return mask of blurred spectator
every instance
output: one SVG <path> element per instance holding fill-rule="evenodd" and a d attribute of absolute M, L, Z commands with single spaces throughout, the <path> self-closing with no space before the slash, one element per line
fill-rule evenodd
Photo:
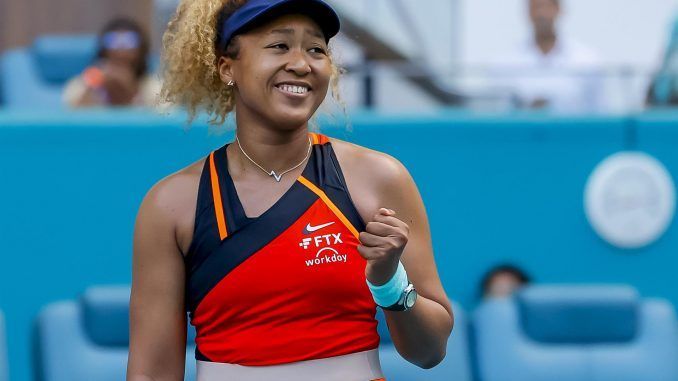
<path fill-rule="evenodd" d="M 519 72 L 508 76 L 507 84 L 514 93 L 518 108 L 545 109 L 565 113 L 598 111 L 602 105 L 602 79 L 599 73 L 600 65 L 598 57 L 592 50 L 577 42 L 558 33 L 557 24 L 561 11 L 561 0 L 528 0 L 529 17 L 532 25 L 533 35 L 527 43 L 508 53 L 502 61 Z"/>
<path fill-rule="evenodd" d="M 665 54 L 664 60 L 659 71 L 653 79 L 648 92 L 647 100 L 648 106 L 678 106 L 678 18 L 676 18 Z"/>
<path fill-rule="evenodd" d="M 483 277 L 481 283 L 481 294 L 482 298 L 488 298 L 507 297 L 511 295 L 514 291 L 530 282 L 530 278 L 524 271 L 517 267 L 509 264 L 504 264 L 491 268 Z"/>
<path fill-rule="evenodd" d="M 64 90 L 64 102 L 71 107 L 108 106 L 156 106 L 160 86 L 159 81 L 148 75 L 149 38 L 139 24 L 132 20 L 120 18 L 108 23 L 99 34 L 98 41 L 98 50 L 94 64 L 83 71 L 83 73 L 69 81 Z"/>

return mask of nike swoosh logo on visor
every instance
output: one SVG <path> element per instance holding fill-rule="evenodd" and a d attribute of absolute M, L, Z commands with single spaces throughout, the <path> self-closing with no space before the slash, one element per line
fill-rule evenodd
<path fill-rule="evenodd" d="M 312 226 L 309 222 L 306 226 L 304 230 L 304 233 L 307 234 L 313 232 L 314 232 L 323 228 L 331 225 L 335 223 L 334 222 L 330 222 L 325 224 L 314 226 Z"/>

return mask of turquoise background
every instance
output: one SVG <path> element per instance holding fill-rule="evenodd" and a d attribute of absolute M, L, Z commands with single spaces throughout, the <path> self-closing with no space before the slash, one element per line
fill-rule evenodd
<path fill-rule="evenodd" d="M 678 304 L 678 288 L 675 281 L 678 262 L 678 232 L 675 220 L 661 240 L 641 250 L 620 250 L 600 240 L 590 227 L 583 212 L 583 189 L 592 169 L 606 157 L 621 150 L 640 150 L 655 156 L 678 179 L 678 114 L 669 112 L 615 117 L 555 117 L 544 115 L 475 115 L 451 110 L 433 114 L 392 116 L 364 113 L 351 115 L 349 132 L 343 119 L 320 118 L 321 132 L 391 154 L 404 163 L 418 184 L 428 212 L 439 272 L 449 296 L 469 310 L 475 305 L 480 277 L 490 266 L 507 260 L 525 268 L 539 282 L 592 283 L 627 283 L 637 287 L 643 296 L 662 296 Z M 165 116 L 138 112 L 98 112 L 72 114 L 0 113 L 0 307 L 6 313 L 11 381 L 31 380 L 31 346 L 33 321 L 41 307 L 56 300 L 76 298 L 87 286 L 95 284 L 128 284 L 131 279 L 131 241 L 136 211 L 146 191 L 161 178 L 201 158 L 231 139 L 233 133 L 213 134 L 202 120 L 187 130 L 184 115 Z"/>

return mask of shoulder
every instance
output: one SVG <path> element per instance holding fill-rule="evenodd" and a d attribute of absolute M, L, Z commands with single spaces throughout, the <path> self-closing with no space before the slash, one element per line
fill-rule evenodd
<path fill-rule="evenodd" d="M 411 181 L 411 177 L 406 167 L 397 159 L 389 154 L 334 138 L 330 138 L 334 150 L 345 173 L 351 171 L 351 176 L 356 176 L 370 180 L 365 183 L 369 183 L 378 189 L 399 185 L 404 182 Z"/>
<path fill-rule="evenodd" d="M 158 223 L 163 225 L 176 227 L 182 224 L 182 222 L 187 216 L 191 216 L 191 209 L 195 210 L 197 194 L 200 178 L 205 159 L 204 158 L 178 171 L 167 176 L 156 182 L 149 190 L 146 194 L 142 202 L 139 212 L 139 216 L 145 216 Z"/>

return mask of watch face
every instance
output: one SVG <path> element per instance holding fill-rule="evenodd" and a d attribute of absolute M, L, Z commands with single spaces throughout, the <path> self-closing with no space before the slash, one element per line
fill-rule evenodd
<path fill-rule="evenodd" d="M 416 290 L 412 289 L 407 295 L 405 300 L 405 304 L 408 309 L 413 307 L 417 298 L 417 294 Z"/>

